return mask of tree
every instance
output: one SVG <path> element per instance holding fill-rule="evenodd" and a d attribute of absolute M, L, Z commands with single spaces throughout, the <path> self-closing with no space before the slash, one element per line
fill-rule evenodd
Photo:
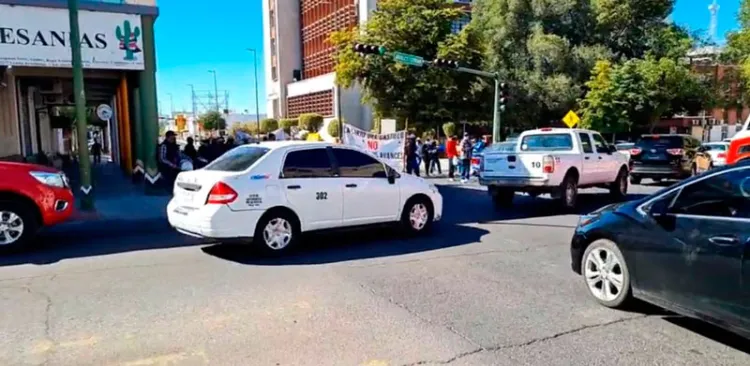
<path fill-rule="evenodd" d="M 581 111 L 583 116 L 581 126 L 604 132 L 623 132 L 631 128 L 652 131 L 662 116 L 683 112 L 694 113 L 701 109 L 707 97 L 707 89 L 698 75 L 691 73 L 690 69 L 680 64 L 675 60 L 666 57 L 658 60 L 653 58 L 629 60 L 618 66 L 608 61 L 598 61 L 590 80 L 585 85 L 590 89 L 585 98 L 581 100 Z"/>
<path fill-rule="evenodd" d="M 279 128 L 283 128 L 284 132 L 288 134 L 291 133 L 291 128 L 299 126 L 299 121 L 296 119 L 280 119 L 279 122 Z"/>
<path fill-rule="evenodd" d="M 739 66 L 742 81 L 739 85 L 742 90 L 740 94 L 740 99 L 746 99 L 750 98 L 748 94 L 750 90 L 747 86 L 750 81 L 750 0 L 742 0 L 738 14 L 738 18 L 740 25 L 740 29 L 734 32 L 730 32 L 727 36 L 727 44 L 723 55 L 722 56 L 723 61 Z"/>
<path fill-rule="evenodd" d="M 307 113 L 299 115 L 299 124 L 300 128 L 308 131 L 317 133 L 320 129 L 324 123 L 324 119 L 322 115 L 314 113 Z"/>
<path fill-rule="evenodd" d="M 267 133 L 272 132 L 278 129 L 279 127 L 279 123 L 276 119 L 270 118 L 266 118 L 260 121 L 260 127 L 261 133 Z"/>
<path fill-rule="evenodd" d="M 340 133 L 339 132 L 340 128 L 340 124 L 338 120 L 339 119 L 334 119 L 329 122 L 327 129 L 328 134 L 333 137 L 336 138 L 340 137 Z"/>
<path fill-rule="evenodd" d="M 449 122 L 442 125 L 442 129 L 446 137 L 451 137 L 456 135 L 457 128 L 456 124 L 452 122 Z"/>
<path fill-rule="evenodd" d="M 333 33 L 330 40 L 338 49 L 336 56 L 336 68 L 337 84 L 347 88 L 356 83 L 362 86 L 364 93 L 364 101 L 371 104 L 376 115 L 391 117 L 408 122 L 409 126 L 451 120 L 467 114 L 472 119 L 477 113 L 486 118 L 491 115 L 491 108 L 480 108 L 480 102 L 489 107 L 492 98 L 487 96 L 487 83 L 474 76 L 454 71 L 427 67 L 422 68 L 396 63 L 391 56 L 372 55 L 364 57 L 351 49 L 355 42 L 382 46 L 391 51 L 397 51 L 421 56 L 428 60 L 440 57 L 458 61 L 465 67 L 480 68 L 484 54 L 480 34 L 468 27 L 458 34 L 452 34 L 451 24 L 463 16 L 463 11 L 455 6 L 450 6 L 443 0 L 386 0 L 378 3 L 378 7 L 362 28 Z"/>
<path fill-rule="evenodd" d="M 226 121 L 219 112 L 215 111 L 209 111 L 199 117 L 199 122 L 204 130 L 213 131 L 222 130 L 226 129 Z"/>

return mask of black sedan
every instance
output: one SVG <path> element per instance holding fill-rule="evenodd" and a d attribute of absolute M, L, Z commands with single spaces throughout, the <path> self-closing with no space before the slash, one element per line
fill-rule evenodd
<path fill-rule="evenodd" d="M 750 163 L 742 163 L 713 170 L 664 189 L 644 199 L 606 206 L 581 218 L 571 244 L 572 269 L 581 276 L 592 297 L 604 306 L 615 308 L 625 307 L 634 297 L 686 316 L 699 318 L 750 338 Z"/>

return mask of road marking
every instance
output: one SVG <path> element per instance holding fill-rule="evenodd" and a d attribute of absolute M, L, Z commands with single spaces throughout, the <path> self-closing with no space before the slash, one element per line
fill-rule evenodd
<path fill-rule="evenodd" d="M 183 364 L 185 360 L 199 358 L 206 364 L 208 364 L 208 360 L 203 350 L 198 352 L 182 352 L 157 356 L 121 363 L 119 365 L 128 366 L 138 366 L 161 365 L 174 365 Z"/>
<path fill-rule="evenodd" d="M 380 360 L 371 360 L 361 364 L 361 366 L 387 366 L 390 364 L 386 361 Z"/>

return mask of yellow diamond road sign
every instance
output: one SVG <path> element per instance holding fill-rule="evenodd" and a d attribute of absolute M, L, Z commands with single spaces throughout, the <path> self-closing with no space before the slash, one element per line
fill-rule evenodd
<path fill-rule="evenodd" d="M 571 110 L 563 117 L 562 121 L 570 128 L 572 128 L 580 122 L 580 118 L 579 117 L 575 112 Z"/>

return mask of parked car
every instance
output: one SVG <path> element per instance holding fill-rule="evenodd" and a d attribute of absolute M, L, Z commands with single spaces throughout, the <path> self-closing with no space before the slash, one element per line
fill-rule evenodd
<path fill-rule="evenodd" d="M 729 145 L 727 142 L 712 142 L 708 143 L 704 143 L 698 150 L 699 153 L 696 157 L 696 164 L 698 172 L 703 172 L 726 164 L 726 155 Z"/>
<path fill-rule="evenodd" d="M 747 269 L 750 243 L 750 161 L 744 163 L 722 167 L 671 186 L 643 199 L 606 206 L 580 218 L 570 247 L 572 270 L 582 276 L 582 282 L 596 301 L 605 306 L 614 308 L 625 307 L 634 297 L 680 314 L 705 320 L 750 338 L 750 273 Z"/>
<path fill-rule="evenodd" d="M 174 197 L 167 206 L 168 220 L 175 229 L 186 235 L 217 240 L 221 242 L 234 241 L 251 243 L 270 253 L 282 253 L 293 247 L 303 232 L 378 224 L 398 223 L 410 234 L 428 233 L 434 222 L 442 219 L 443 199 L 436 186 L 421 178 L 409 174 L 401 175 L 394 169 L 366 152 L 344 145 L 299 141 L 277 141 L 236 147 L 202 169 L 179 173 L 174 188 Z"/>
<path fill-rule="evenodd" d="M 69 185 L 68 178 L 61 172 L 49 167 L 31 164 L 7 162 L 0 162 L 0 250 L 18 249 L 28 245 L 41 228 L 61 223 L 69 219 L 73 211 L 74 197 Z"/>
<path fill-rule="evenodd" d="M 698 155 L 704 154 L 698 151 L 702 143 L 697 139 L 688 135 L 643 135 L 636 143 L 634 148 L 630 152 L 631 165 L 630 180 L 632 184 L 639 184 L 643 178 L 649 178 L 655 181 L 660 181 L 664 179 L 683 179 L 700 173 L 695 160 Z"/>
<path fill-rule="evenodd" d="M 612 196 L 620 199 L 627 194 L 628 184 L 628 160 L 624 155 L 617 153 L 614 147 L 607 144 L 598 132 L 582 129 L 544 128 L 523 132 L 512 151 L 486 151 L 483 157 L 479 180 L 480 184 L 488 187 L 488 191 L 496 205 L 507 206 L 511 204 L 516 192 L 523 192 L 532 195 L 549 194 L 558 199 L 564 208 L 570 209 L 576 206 L 578 192 L 579 188 L 602 187 L 609 189 Z"/>

